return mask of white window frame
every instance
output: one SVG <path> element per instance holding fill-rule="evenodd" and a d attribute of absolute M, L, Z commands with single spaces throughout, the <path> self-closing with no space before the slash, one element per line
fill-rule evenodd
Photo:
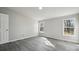
<path fill-rule="evenodd" d="M 72 18 L 67 18 L 63 20 L 63 36 L 75 36 L 75 30 L 76 32 L 75 27 L 75 23 L 76 25 L 75 20 L 77 18 L 73 17 L 70 17 Z M 73 19 L 74 21 L 74 35 L 68 35 L 64 34 L 64 27 L 65 29 L 64 24 L 64 20 L 70 20 L 68 19 Z"/>
<path fill-rule="evenodd" d="M 44 31 L 40 31 L 40 24 L 43 23 L 43 28 L 45 26 L 45 24 L 42 20 L 40 23 L 39 21 L 39 33 L 44 33 Z M 43 29 L 43 30 L 44 30 L 45 29 Z"/>

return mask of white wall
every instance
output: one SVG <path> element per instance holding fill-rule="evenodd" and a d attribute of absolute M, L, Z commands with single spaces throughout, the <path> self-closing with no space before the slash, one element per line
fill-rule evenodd
<path fill-rule="evenodd" d="M 55 39 L 64 40 L 68 41 L 77 42 L 79 41 L 79 36 L 78 38 L 79 34 L 79 29 L 78 31 L 79 25 L 79 18 L 77 14 L 73 15 L 65 16 L 61 17 L 53 18 L 41 21 L 39 22 L 45 22 L 44 33 L 40 35 L 42 35 L 46 37 L 55 38 Z M 63 33 L 63 20 L 67 18 L 69 18 L 70 17 L 76 17 L 76 24 L 75 25 L 76 29 L 75 36 L 64 36 Z"/>
<path fill-rule="evenodd" d="M 31 37 L 36 36 L 38 32 L 37 29 L 37 21 L 27 16 L 24 16 L 12 10 L 11 10 L 4 8 L 0 8 L 0 13 L 8 14 L 9 16 L 9 41 L 14 41 L 20 39 L 28 38 Z"/>

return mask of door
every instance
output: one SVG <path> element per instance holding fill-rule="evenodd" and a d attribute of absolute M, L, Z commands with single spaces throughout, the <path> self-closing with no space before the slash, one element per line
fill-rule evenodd
<path fill-rule="evenodd" d="M 0 19 L 1 27 L 0 25 L 1 32 L 0 36 L 1 34 L 1 37 L 0 44 L 8 42 L 9 38 L 9 19 L 8 15 L 2 14 L 0 14 Z"/>

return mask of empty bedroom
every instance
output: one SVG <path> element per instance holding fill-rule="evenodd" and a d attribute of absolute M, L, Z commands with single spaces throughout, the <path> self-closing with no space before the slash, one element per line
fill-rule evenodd
<path fill-rule="evenodd" d="M 0 51 L 79 51 L 79 7 L 0 7 Z"/>

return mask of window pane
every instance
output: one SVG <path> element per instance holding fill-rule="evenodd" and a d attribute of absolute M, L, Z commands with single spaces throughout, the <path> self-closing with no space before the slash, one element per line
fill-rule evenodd
<path fill-rule="evenodd" d="M 74 20 L 64 20 L 64 27 L 74 27 Z"/>
<path fill-rule="evenodd" d="M 74 35 L 74 28 L 64 28 L 64 34 L 67 35 Z"/>
<path fill-rule="evenodd" d="M 40 31 L 43 31 L 44 28 L 42 27 L 40 27 Z"/>

